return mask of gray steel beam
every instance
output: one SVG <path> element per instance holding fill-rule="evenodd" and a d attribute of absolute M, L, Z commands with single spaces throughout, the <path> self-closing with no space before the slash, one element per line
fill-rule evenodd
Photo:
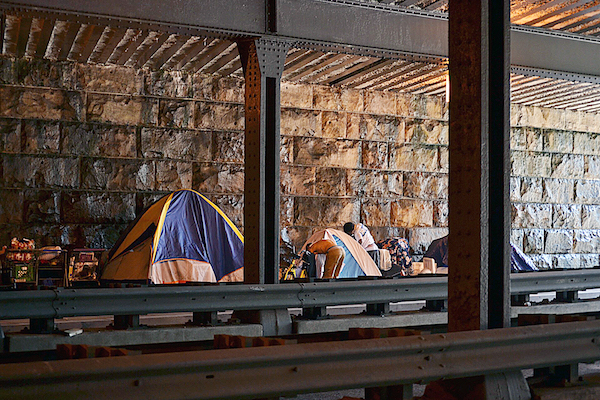
<path fill-rule="evenodd" d="M 586 36 L 527 27 L 513 26 L 511 30 L 511 64 L 535 69 L 556 71 L 563 74 L 563 79 L 572 80 L 577 75 L 600 76 L 600 39 Z"/>
<path fill-rule="evenodd" d="M 447 21 L 441 14 L 399 9 L 395 7 L 377 6 L 363 2 L 351 1 L 278 0 L 278 33 L 285 36 L 304 42 L 328 43 L 402 52 L 417 56 L 436 57 L 444 57 L 447 52 Z"/>
<path fill-rule="evenodd" d="M 0 365 L 0 398 L 7 399 L 117 398 L 124 399 L 246 399 L 283 396 L 339 389 L 385 386 L 506 372 L 519 373 L 521 369 L 536 368 L 582 362 L 592 362 L 600 359 L 600 349 L 597 342 L 600 334 L 600 321 L 530 326 L 505 329 L 336 342 L 334 347 L 328 342 L 291 345 L 201 351 L 71 360 L 19 363 Z"/>
<path fill-rule="evenodd" d="M 57 5 L 45 0 L 0 0 L 0 8 L 14 13 L 52 18 L 58 17 L 93 24 L 103 23 L 124 27 L 162 30 L 175 33 L 229 37 L 272 35 L 295 42 L 298 46 L 325 51 L 339 51 L 354 54 L 394 58 L 407 57 L 417 60 L 434 62 L 448 57 L 448 20 L 444 14 L 414 10 L 352 0 L 279 0 L 269 2 L 276 11 L 276 32 L 267 32 L 267 13 L 264 0 L 231 0 L 225 8 L 220 0 L 179 0 L 176 5 L 159 0 L 148 0 L 142 3 L 135 0 L 80 1 L 76 0 L 64 0 Z M 577 79 L 600 76 L 600 40 L 594 37 L 513 25 L 511 32 L 511 64 L 536 70 L 545 70 L 564 74 L 564 79 Z"/>

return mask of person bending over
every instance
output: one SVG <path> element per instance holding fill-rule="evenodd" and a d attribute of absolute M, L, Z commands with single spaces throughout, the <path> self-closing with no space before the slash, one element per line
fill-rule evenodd
<path fill-rule="evenodd" d="M 317 254 L 325 254 L 326 256 L 322 279 L 327 279 L 336 278 L 340 273 L 344 258 L 344 251 L 342 247 L 337 245 L 332 239 L 323 239 L 314 243 L 308 244 L 306 247 L 308 251 Z"/>

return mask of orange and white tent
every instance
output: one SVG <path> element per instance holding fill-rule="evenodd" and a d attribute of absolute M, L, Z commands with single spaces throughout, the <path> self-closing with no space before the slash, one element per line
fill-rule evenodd
<path fill-rule="evenodd" d="M 381 272 L 373 260 L 362 246 L 352 237 L 341 231 L 329 228 L 313 233 L 307 240 L 303 246 L 304 251 L 309 243 L 314 243 L 323 239 L 330 239 L 336 242 L 337 245 L 342 247 L 345 252 L 345 256 L 342 268 L 337 278 L 354 278 L 362 276 L 381 276 Z M 322 275 L 322 268 L 323 262 L 320 258 L 324 259 L 324 255 L 317 255 L 317 276 Z"/>

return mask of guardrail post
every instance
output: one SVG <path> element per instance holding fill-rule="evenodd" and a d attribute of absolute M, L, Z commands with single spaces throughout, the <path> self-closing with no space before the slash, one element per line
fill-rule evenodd
<path fill-rule="evenodd" d="M 140 326 L 139 321 L 139 315 L 114 315 L 114 321 L 113 328 L 119 330 L 123 330 L 131 328 L 136 328 Z"/>
<path fill-rule="evenodd" d="M 534 369 L 534 377 L 539 378 L 546 378 L 552 381 L 561 382 L 559 381 L 574 382 L 579 376 L 579 372 L 578 363 L 574 364 L 568 364 Z M 587 317 L 567 315 L 541 314 L 533 314 L 529 315 L 525 314 L 520 314 L 518 320 L 518 326 L 551 324 L 564 322 L 568 322 L 580 320 L 587 320 Z M 571 293 L 569 292 L 561 292 L 564 293 Z"/>
<path fill-rule="evenodd" d="M 365 388 L 365 400 L 408 400 L 413 398 L 413 387 L 411 383 L 406 385 L 400 385 L 381 387 L 377 387 Z"/>
<path fill-rule="evenodd" d="M 0 353 L 7 352 L 7 347 L 6 338 L 3 330 L 1 324 L 0 327 Z"/>
<path fill-rule="evenodd" d="M 429 311 L 442 311 L 447 310 L 448 304 L 447 300 L 426 300 L 426 304 L 425 308 Z"/>
<path fill-rule="evenodd" d="M 54 332 L 55 328 L 55 320 L 52 318 L 35 318 L 30 320 L 30 333 L 50 333 Z"/>
<path fill-rule="evenodd" d="M 377 315 L 377 316 L 389 314 L 390 312 L 390 304 L 386 302 L 387 303 L 367 304 L 366 313 L 368 315 Z"/>
<path fill-rule="evenodd" d="M 324 306 L 322 307 L 312 307 L 302 308 L 302 317 L 309 319 L 319 319 L 325 317 L 327 314 L 326 307 Z"/>
<path fill-rule="evenodd" d="M 292 320 L 287 309 L 273 309 L 269 310 L 249 310 L 235 311 L 233 315 L 236 318 L 245 323 L 256 324 L 262 325 L 263 329 L 263 336 L 279 336 L 292 334 Z"/>
<path fill-rule="evenodd" d="M 578 291 L 557 291 L 556 294 L 556 300 L 559 302 L 571 303 L 579 301 L 578 300 Z"/>
<path fill-rule="evenodd" d="M 523 306 L 530 302 L 530 295 L 528 294 L 518 294 L 516 295 L 511 295 L 511 306 Z"/>
<path fill-rule="evenodd" d="M 579 375 L 579 364 L 568 364 L 566 365 L 561 365 L 552 367 L 538 368 L 534 369 L 534 378 L 546 378 L 553 382 L 574 382 L 578 379 Z"/>
<path fill-rule="evenodd" d="M 210 311 L 208 312 L 193 312 L 193 316 L 192 319 L 191 324 L 200 326 L 203 325 L 214 325 L 218 324 L 218 316 L 216 311 Z"/>

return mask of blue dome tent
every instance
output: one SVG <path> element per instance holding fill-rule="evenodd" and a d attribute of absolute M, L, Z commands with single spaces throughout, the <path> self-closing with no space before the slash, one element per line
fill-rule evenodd
<path fill-rule="evenodd" d="M 243 262 L 244 246 L 243 237 L 239 230 L 219 208 L 200 193 L 192 190 L 180 190 L 163 197 L 147 209 L 130 227 L 113 247 L 109 254 L 109 260 L 103 271 L 101 280 L 145 280 L 156 284 L 192 281 L 199 282 L 222 282 L 243 281 Z"/>

